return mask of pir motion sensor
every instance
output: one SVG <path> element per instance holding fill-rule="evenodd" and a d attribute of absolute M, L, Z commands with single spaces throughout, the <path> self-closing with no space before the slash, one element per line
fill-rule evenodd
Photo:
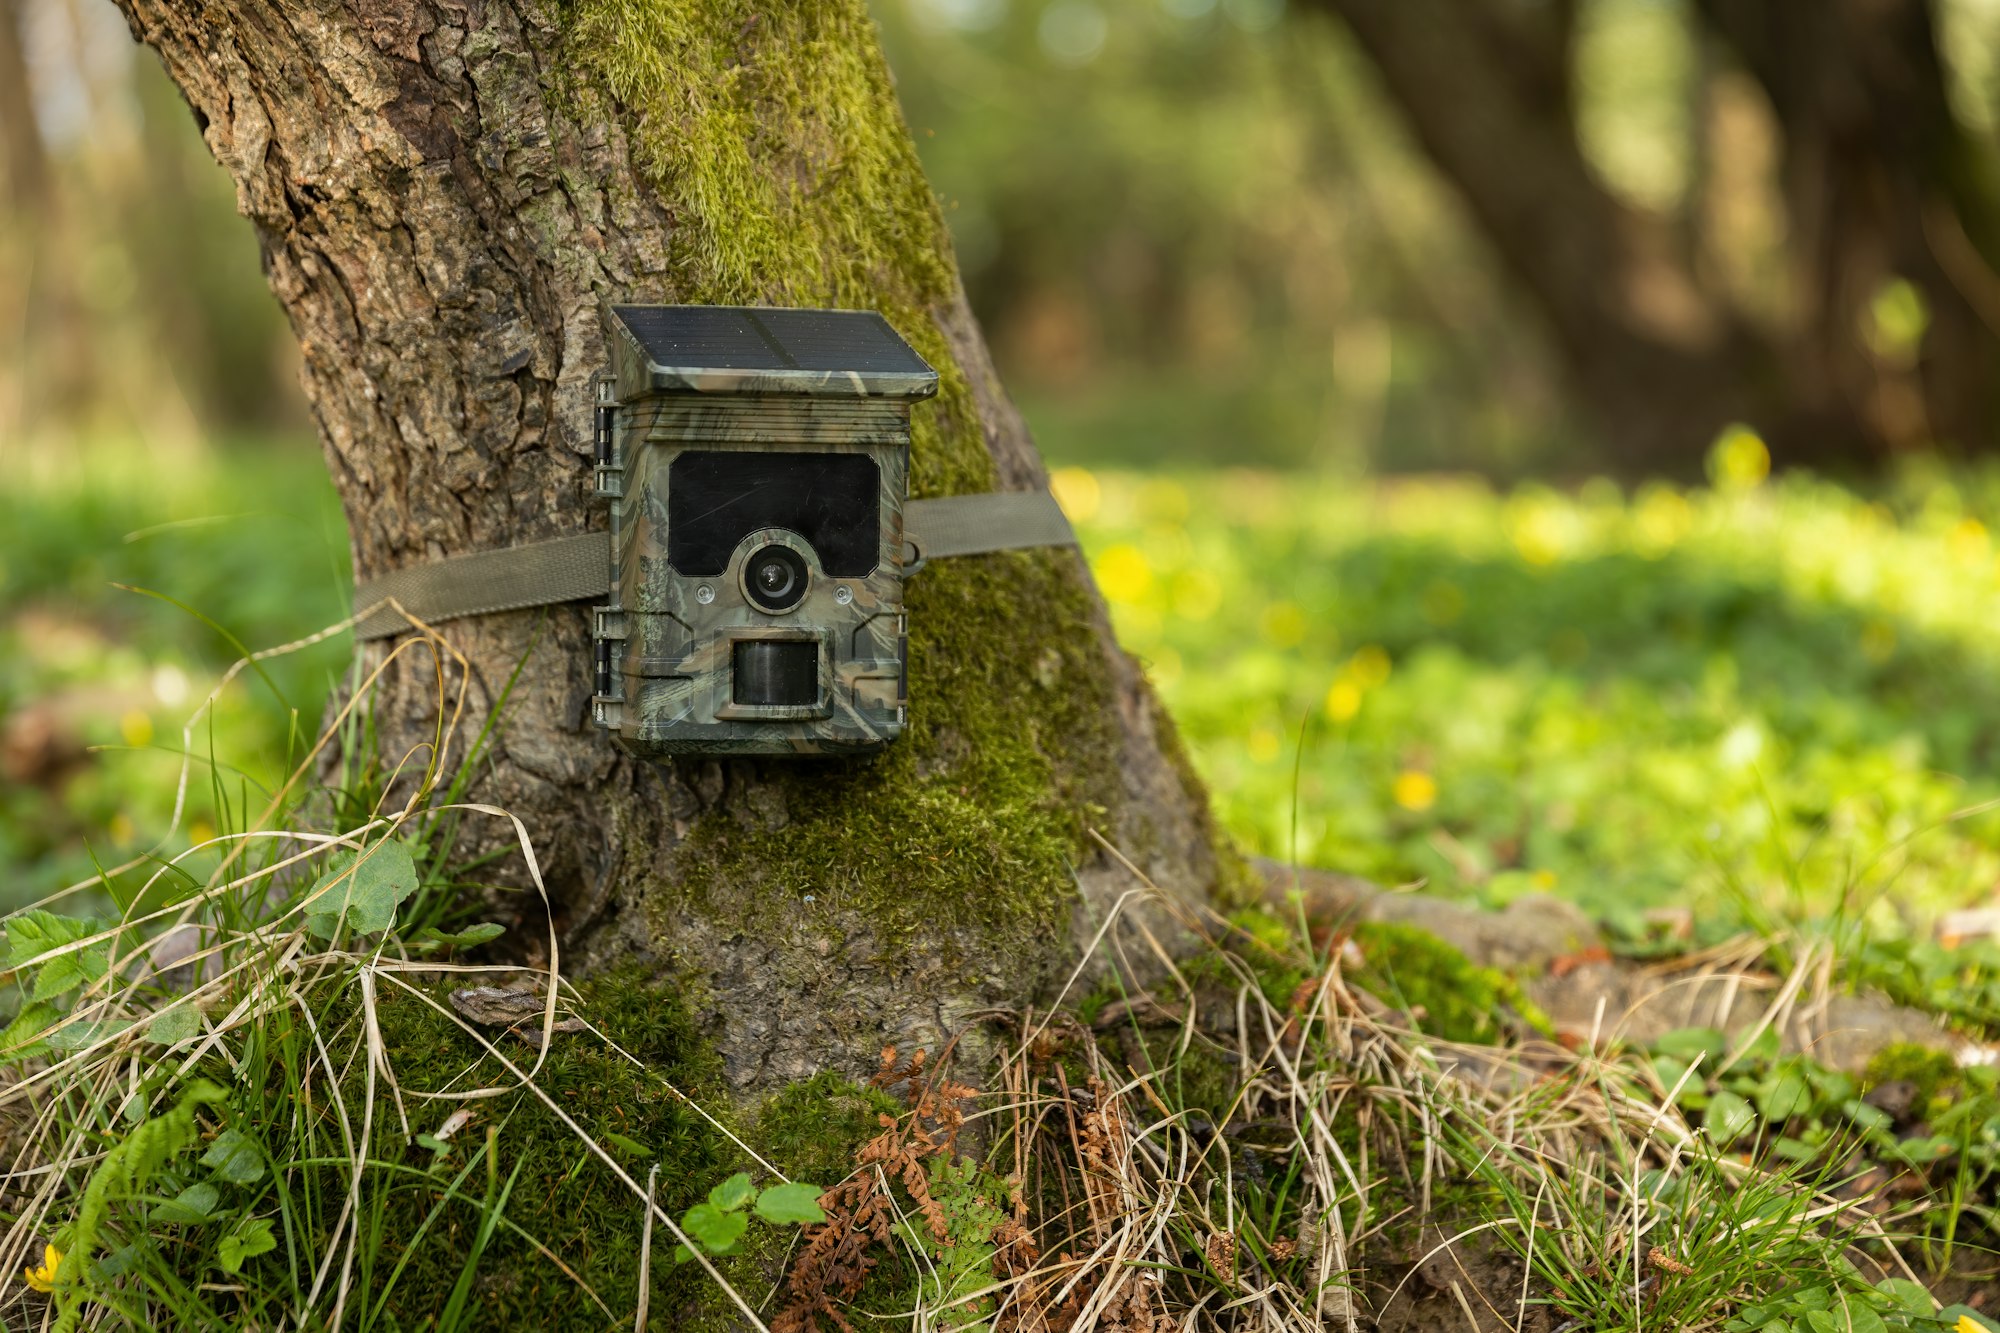
<path fill-rule="evenodd" d="M 605 597 L 593 610 L 593 717 L 624 751 L 649 758 L 688 754 L 803 755 L 868 752 L 894 741 L 908 720 L 908 638 L 902 586 L 930 558 L 1076 542 L 1065 516 L 1046 491 L 907 499 L 912 407 L 937 393 L 938 376 L 877 312 L 636 304 L 608 310 L 611 365 L 597 383 L 595 492 L 610 502 L 610 530 L 453 558 L 388 573 L 356 589 L 359 637 L 382 638 L 437 620 Z"/>

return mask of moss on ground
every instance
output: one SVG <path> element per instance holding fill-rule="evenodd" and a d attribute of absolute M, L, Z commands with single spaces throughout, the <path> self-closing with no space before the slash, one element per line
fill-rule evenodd
<path fill-rule="evenodd" d="M 1395 922 L 1357 922 L 1350 935 L 1364 962 L 1350 971 L 1348 979 L 1417 1017 L 1422 1030 L 1447 1041 L 1494 1043 L 1511 1036 L 1507 1019 L 1536 1032 L 1547 1032 L 1549 1021 L 1527 998 L 1517 981 L 1502 972 L 1476 964 L 1454 947 L 1421 927 Z M 1290 1007 L 1300 987 L 1316 974 L 1316 965 L 1296 925 L 1259 906 L 1239 910 L 1229 917 L 1230 934 L 1219 943 L 1247 970 L 1266 999 L 1281 1011 Z M 1218 950 L 1192 958 L 1182 969 L 1193 984 L 1235 987 L 1239 979 Z"/>
<path fill-rule="evenodd" d="M 1213 986 L 1232 991 L 1239 983 L 1238 975 L 1225 958 L 1225 952 L 1246 968 L 1266 1000 L 1283 1011 L 1300 985 L 1313 971 L 1311 956 L 1295 925 L 1260 907 L 1245 907 L 1228 916 L 1229 932 L 1219 943 L 1220 949 L 1203 951 L 1183 964 L 1183 973 L 1195 987 Z"/>
<path fill-rule="evenodd" d="M 857 1148 L 880 1132 L 879 1115 L 898 1115 L 905 1109 L 890 1095 L 878 1089 L 852 1083 L 833 1072 L 824 1072 L 779 1090 L 765 1100 L 756 1120 L 756 1139 L 759 1151 L 790 1178 L 829 1186 L 851 1174 Z"/>
<path fill-rule="evenodd" d="M 479 1116 L 439 1158 L 420 1145 L 401 1146 L 392 1097 L 381 1088 L 376 1108 L 377 1158 L 406 1169 L 370 1172 L 364 1187 L 363 1227 L 380 1238 L 363 1252 L 356 1289 L 385 1297 L 382 1313 L 395 1327 L 427 1328 L 459 1281 L 480 1224 L 488 1177 L 482 1162 L 447 1200 L 447 1186 L 494 1132 L 498 1180 L 514 1179 L 504 1218 L 479 1263 L 471 1287 L 469 1328 L 601 1329 L 630 1324 L 637 1297 L 644 1207 L 544 1104 L 525 1091 L 474 1104 Z M 739 1150 L 667 1086 L 721 1108 L 719 1061 L 695 1032 L 680 998 L 623 971 L 582 983 L 582 1012 L 644 1065 L 634 1065 L 589 1034 L 559 1035 L 536 1080 L 589 1134 L 614 1148 L 627 1172 L 642 1183 L 656 1162 L 660 1203 L 676 1217 L 732 1171 L 749 1166 Z M 459 1104 L 421 1101 L 422 1093 L 503 1083 L 508 1077 L 462 1030 L 428 1004 L 385 987 L 377 1011 L 414 1130 L 432 1130 Z M 694 1266 L 674 1264 L 671 1237 L 656 1230 L 651 1303 L 656 1328 L 683 1327 L 675 1312 L 704 1310 L 717 1299 L 712 1283 Z M 345 1189 L 345 1166 L 325 1165 L 320 1189 L 337 1199 Z M 361 1111 L 363 1070 L 349 1077 L 350 1117 Z M 508 1056 L 524 1066 L 533 1059 L 528 1046 L 506 1036 Z M 330 1005 L 321 1025 L 337 1025 L 347 998 Z"/>
<path fill-rule="evenodd" d="M 1951 1051 L 1915 1043 L 1899 1042 L 1887 1046 L 1870 1059 L 1861 1080 L 1864 1091 L 1895 1081 L 1907 1081 L 1916 1087 L 1913 1103 L 1926 1117 L 1934 1117 L 1962 1098 L 1967 1091 L 1965 1075 Z"/>
<path fill-rule="evenodd" d="M 1492 1043 L 1507 1037 L 1510 1016 L 1533 1030 L 1547 1032 L 1549 1020 L 1528 1000 L 1517 983 L 1503 972 L 1475 964 L 1461 952 L 1429 932 L 1403 923 L 1363 922 L 1356 925 L 1352 935 L 1366 962 L 1354 980 L 1416 1016 L 1423 1031 L 1449 1042 Z"/>
<path fill-rule="evenodd" d="M 355 1289 L 383 1302 L 373 1327 L 431 1328 L 464 1274 L 491 1181 L 512 1182 L 503 1218 L 472 1274 L 466 1329 L 629 1329 L 638 1294 L 644 1210 L 638 1199 L 543 1102 L 526 1091 L 471 1103 L 477 1118 L 452 1136 L 446 1154 L 402 1139 L 395 1096 L 384 1082 L 377 1085 L 371 1167 L 364 1179 Z M 790 1179 L 830 1187 L 853 1171 L 858 1146 L 881 1130 L 878 1117 L 904 1109 L 888 1094 L 826 1072 L 773 1092 L 753 1111 L 733 1108 L 723 1089 L 721 1061 L 695 1029 L 687 999 L 632 967 L 581 981 L 576 1009 L 641 1063 L 636 1065 L 590 1033 L 558 1035 L 535 1081 L 641 1185 L 658 1165 L 658 1202 L 677 1218 L 734 1171 L 747 1171 L 761 1185 L 773 1178 L 730 1134 Z M 464 1102 L 426 1101 L 425 1094 L 505 1084 L 511 1077 L 446 1015 L 397 987 L 383 986 L 375 1010 L 413 1133 L 429 1133 Z M 282 1174 L 292 1198 L 316 1197 L 307 1228 L 331 1226 L 350 1183 L 336 1121 L 323 1104 L 310 1139 L 300 1139 L 299 1100 L 289 1095 L 283 1068 L 253 1061 L 245 1070 L 264 1091 L 261 1113 L 246 1114 L 242 1126 L 294 1165 Z M 675 1263 L 672 1235 L 656 1226 L 651 1269 L 650 1327 L 702 1332 L 738 1329 L 741 1316 L 697 1265 Z M 755 1305 L 769 1297 L 796 1240 L 795 1230 L 754 1223 L 738 1252 L 717 1261 L 718 1269 Z M 362 1018 L 357 984 L 347 976 L 316 991 L 315 1022 L 333 1050 L 356 1049 Z M 917 1273 L 893 1258 L 872 1278 L 856 1308 L 886 1316 L 910 1308 Z M 367 1070 L 357 1057 L 341 1085 L 351 1126 L 361 1125 Z M 346 1240 L 323 1232 L 297 1237 L 309 1264 Z M 286 1254 L 282 1249 L 255 1262 L 280 1289 Z M 500 1048 L 522 1068 L 533 1062 L 531 1047 L 505 1035 Z M 675 1088 L 722 1120 L 720 1127 L 694 1110 Z M 253 1043 L 273 1058 L 296 1044 Z M 493 1173 L 480 1156 L 492 1133 Z M 450 986 L 426 992 L 441 1005 Z"/>

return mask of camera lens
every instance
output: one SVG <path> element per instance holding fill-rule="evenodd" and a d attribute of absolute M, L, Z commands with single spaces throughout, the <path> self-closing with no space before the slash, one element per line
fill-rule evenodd
<path fill-rule="evenodd" d="M 749 597 L 760 609 L 774 613 L 789 610 L 802 601 L 809 575 L 803 558 L 790 548 L 773 545 L 762 548 L 751 555 L 746 565 L 745 584 Z"/>
<path fill-rule="evenodd" d="M 790 592 L 795 577 L 786 563 L 778 559 L 770 559 L 761 564 L 755 573 L 760 593 L 769 599 L 780 600 Z"/>

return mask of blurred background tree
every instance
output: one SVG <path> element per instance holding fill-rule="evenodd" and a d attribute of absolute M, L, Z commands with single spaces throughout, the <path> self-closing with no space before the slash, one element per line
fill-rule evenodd
<path fill-rule="evenodd" d="M 81 431 L 142 433 L 157 445 L 185 450 L 215 436 L 307 430 L 295 382 L 292 340 L 261 278 L 254 237 L 234 212 L 233 190 L 204 150 L 186 106 L 150 55 L 135 46 L 115 9 L 89 0 L 0 0 L 0 150 L 4 150 L 4 209 L 0 209 L 0 447 L 20 447 L 26 439 Z"/>
<path fill-rule="evenodd" d="M 1863 465 L 1933 446 L 1971 455 L 1992 446 L 2000 381 L 2000 174 L 1996 174 L 1993 0 L 1288 0 L 1123 0 L 882 0 L 878 12 L 979 308 L 1056 458 L 1228 460 L 1290 465 L 1689 473 L 1726 422 L 1753 424 L 1781 461 Z M 0 105 L 6 161 L 0 280 L 0 431 L 17 438 L 54 423 L 134 424 L 181 438 L 301 426 L 286 339 L 221 176 L 201 153 L 177 97 L 96 0 L 0 0 Z"/>

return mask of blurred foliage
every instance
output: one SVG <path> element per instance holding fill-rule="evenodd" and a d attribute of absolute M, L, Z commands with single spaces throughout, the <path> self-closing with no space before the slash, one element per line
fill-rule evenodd
<path fill-rule="evenodd" d="M 1592 459 L 1539 328 L 1446 187 L 1416 151 L 1344 32 L 1282 0 L 875 0 L 906 110 L 953 229 L 969 291 L 1050 458 L 1107 466 L 1233 464 L 1371 471 L 1469 467 L 1502 476 L 1587 471 Z M 255 240 L 175 91 L 102 0 L 3 0 L 22 19 L 38 120 L 56 186 L 0 226 L 0 441 L 77 424 L 183 438 L 303 423 L 290 337 L 259 273 Z M 1591 163 L 1621 198 L 1695 225 L 1748 310 L 1785 303 L 1776 134 L 1759 94 L 1722 74 L 1691 26 L 1688 0 L 1583 0 L 1574 68 L 1580 138 Z M 1939 10 L 1954 103 L 1969 124 L 1991 132 L 2000 100 L 2000 0 L 1941 0 Z"/>
<path fill-rule="evenodd" d="M 1953 813 L 2000 795 L 2000 631 L 1993 627 L 2000 478 L 1909 469 L 1871 498 L 1803 477 L 1766 481 L 1755 437 L 1724 437 L 1706 490 L 1361 478 L 1443 466 L 1509 476 L 1589 471 L 1539 334 L 1339 33 L 1268 0 L 880 0 L 876 10 L 978 311 L 1077 512 L 1121 631 L 1166 694 L 1231 826 L 1261 850 L 1493 901 L 1548 888 L 1612 914 L 1678 898 L 1874 896 L 1920 913 L 1986 896 L 2000 874 L 2000 821 Z M 318 629 L 342 614 L 346 541 L 323 471 L 292 429 L 228 447 L 196 443 L 265 422 L 301 422 L 288 335 L 259 275 L 254 239 L 165 77 L 96 0 L 19 1 L 56 188 L 0 226 L 0 738 L 0 863 L 19 902 L 166 831 L 179 726 L 238 650 L 194 613 L 110 586 L 116 580 L 163 591 L 260 648 Z M 1769 118 L 1741 89 L 1697 107 L 1688 90 L 1709 57 L 1689 36 L 1685 0 L 1585 0 L 1576 85 L 1585 150 L 1611 188 L 1639 205 L 1677 208 L 1706 171 L 1733 275 L 1750 302 L 1781 303 Z M 200 778 L 183 832 L 272 780 L 347 657 L 339 638 L 231 685 L 214 720 L 214 748 L 253 767 L 224 790 Z M 1967 120 L 1991 130 L 2000 100 L 2000 0 L 1948 0 L 1942 10 L 1954 96 Z M 1890 290 L 1876 312 L 1884 339 L 1921 338 L 1922 312 Z"/>
<path fill-rule="evenodd" d="M 215 433 L 301 429 L 306 421 L 296 382 L 296 349 L 279 307 L 264 284 L 254 231 L 234 213 L 234 187 L 209 155 L 193 116 L 151 53 L 136 47 L 114 6 L 94 0 L 0 0 L 0 20 L 15 19 L 28 57 L 37 127 L 47 156 L 47 185 L 32 198 L 10 200 L 0 191 L 0 456 L 36 437 L 78 429 L 187 444 Z"/>
<path fill-rule="evenodd" d="M 1231 829 L 1257 850 L 1493 903 L 1548 890 L 1629 925 L 1643 908 L 1685 902 L 1708 914 L 1743 903 L 1913 919 L 1989 898 L 2000 879 L 2000 814 L 1977 808 L 2000 796 L 2000 473 L 1906 472 L 1874 499 L 1802 476 L 1767 480 L 1761 442 L 1741 434 L 1716 448 L 1708 488 L 1514 487 L 1443 478 L 1348 483 L 1249 470 L 1147 475 L 1067 469 L 1056 474 L 1124 638 L 1164 693 Z M 338 512 L 319 461 L 306 449 L 229 451 L 157 472 L 145 454 L 105 445 L 24 475 L 0 500 L 0 864 L 20 900 L 144 847 L 167 830 L 180 728 L 238 650 L 284 643 L 340 619 L 346 574 Z M 297 724 L 308 733 L 351 642 L 343 635 L 234 681 L 194 749 L 230 757 L 219 789 L 197 761 L 188 824 L 215 824 L 218 800 L 239 808 L 278 777 Z M 228 635 L 165 601 L 119 590 L 113 581 L 153 589 L 215 620 Z"/>
<path fill-rule="evenodd" d="M 1907 474 L 1877 501 L 1801 476 L 1766 482 L 1761 442 L 1746 434 L 1717 447 L 1710 489 L 1650 486 L 1629 495 L 1600 480 L 1573 492 L 1438 478 L 1353 485 L 1251 472 L 1150 476 L 1061 471 L 1057 485 L 1081 526 L 1120 633 L 1166 696 L 1229 825 L 1259 851 L 1495 903 L 1535 890 L 1557 892 L 1637 930 L 1640 910 L 1679 902 L 1716 912 L 1738 901 L 1923 916 L 1989 896 L 2000 873 L 2000 813 L 1960 813 L 2000 796 L 2000 638 L 1993 616 L 2000 566 L 1988 525 L 2000 517 L 2000 477 Z"/>
<path fill-rule="evenodd" d="M 1393 114 L 1374 96 L 1365 63 L 1329 25 L 1286 17 L 1282 0 L 885 0 L 876 7 L 908 115 L 953 229 L 969 292 L 1012 388 L 1025 402 L 1050 457 L 1141 466 L 1222 458 L 1263 466 L 1468 465 L 1517 470 L 1562 457 L 1568 429 L 1549 363 L 1458 217 L 1457 205 L 1404 141 Z"/>
<path fill-rule="evenodd" d="M 352 638 L 344 634 L 239 674 L 191 736 L 187 811 L 170 835 L 184 727 L 227 668 L 245 653 L 290 642 L 344 617 L 348 585 L 346 532 L 322 464 L 296 439 L 283 450 L 258 441 L 175 460 L 130 442 L 91 445 L 15 470 L 0 495 L 0 886 L 0 909 L 11 909 L 170 838 L 174 850 L 242 821 L 245 806 L 258 807 L 314 740 L 329 689 L 352 655 Z"/>

